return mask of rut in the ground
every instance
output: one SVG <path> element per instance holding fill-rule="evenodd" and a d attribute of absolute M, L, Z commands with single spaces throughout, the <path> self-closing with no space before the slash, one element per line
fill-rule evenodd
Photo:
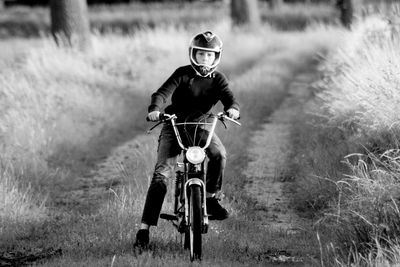
<path fill-rule="evenodd" d="M 290 205 L 288 193 L 285 189 L 285 183 L 289 177 L 287 177 L 288 169 L 288 159 L 291 150 L 289 137 L 293 120 L 307 101 L 311 98 L 312 90 L 310 90 L 311 83 L 316 80 L 315 72 L 311 72 L 302 73 L 295 77 L 288 89 L 288 95 L 281 105 L 270 117 L 267 123 L 263 124 L 259 130 L 255 132 L 251 140 L 251 146 L 248 151 L 250 160 L 244 173 L 247 178 L 247 182 L 245 186 L 245 190 L 250 197 L 256 202 L 256 207 L 261 210 L 266 211 L 264 222 L 270 229 L 283 230 L 286 232 L 297 232 L 306 222 L 297 215 Z"/>

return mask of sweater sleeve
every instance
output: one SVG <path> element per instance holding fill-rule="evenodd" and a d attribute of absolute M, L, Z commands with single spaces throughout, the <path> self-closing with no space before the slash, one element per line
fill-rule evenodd
<path fill-rule="evenodd" d="M 162 107 L 167 101 L 174 91 L 179 85 L 181 80 L 180 69 L 177 69 L 161 86 L 158 90 L 151 95 L 151 102 L 148 108 L 148 112 L 156 111 L 160 111 Z"/>
<path fill-rule="evenodd" d="M 240 111 L 240 107 L 233 94 L 233 93 L 229 87 L 228 81 L 226 77 L 221 73 L 216 74 L 216 79 L 217 85 L 220 89 L 220 100 L 222 103 L 224 107 L 224 111 L 229 110 L 227 109 L 233 108 L 239 111 Z"/>

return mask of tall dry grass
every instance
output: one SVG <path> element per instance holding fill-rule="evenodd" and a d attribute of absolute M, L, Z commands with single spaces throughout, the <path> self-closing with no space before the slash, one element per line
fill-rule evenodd
<path fill-rule="evenodd" d="M 392 29 L 388 22 L 377 17 L 368 19 L 352 32 L 337 54 L 328 59 L 329 63 L 323 71 L 328 74 L 322 87 L 330 88 L 318 95 L 322 99 L 323 107 L 327 113 L 329 125 L 353 130 L 361 135 L 374 138 L 396 130 L 399 119 L 396 102 L 399 97 L 396 71 L 400 63 L 397 54 L 397 47 L 399 40 L 398 35 L 392 35 Z"/>
<path fill-rule="evenodd" d="M 397 48 L 400 36 L 396 24 L 391 24 L 381 15 L 373 15 L 362 20 L 346 36 L 343 43 L 336 52 L 327 57 L 326 63 L 322 69 L 324 73 L 320 82 L 316 87 L 317 100 L 307 108 L 312 114 L 305 115 L 301 120 L 312 120 L 313 124 L 303 129 L 298 140 L 308 140 L 303 144 L 297 146 L 305 158 L 298 157 L 298 163 L 308 166 L 308 171 L 297 185 L 301 188 L 309 190 L 309 194 L 298 193 L 296 200 L 299 208 L 313 208 L 324 213 L 321 223 L 330 227 L 333 240 L 327 249 L 332 257 L 324 260 L 338 266 L 396 266 L 398 259 L 399 184 L 398 177 L 398 111 L 397 104 L 399 100 L 397 71 L 399 67 Z"/>
<path fill-rule="evenodd" d="M 94 37 L 95 49 L 89 54 L 83 54 L 77 51 L 63 50 L 56 47 L 51 39 L 44 39 L 37 45 L 18 57 L 17 64 L 3 70 L 0 75 L 0 82 L 2 86 L 2 102 L 1 128 L 3 140 L 2 145 L 2 164 L 14 168 L 15 177 L 4 176 L 9 182 L 3 192 L 9 192 L 20 186 L 33 189 L 46 195 L 46 184 L 51 185 L 58 179 L 64 179 L 73 168 L 68 163 L 74 164 L 74 158 L 93 150 L 90 144 L 106 130 L 134 124 L 131 128 L 140 128 L 141 122 L 134 121 L 138 112 L 145 108 L 142 100 L 146 95 L 147 90 L 157 87 L 154 75 L 163 75 L 162 69 L 179 60 L 171 50 L 169 56 L 163 55 L 163 45 L 169 45 L 162 41 L 163 35 L 149 43 L 150 34 L 133 38 L 116 36 Z M 151 63 L 159 58 L 163 64 L 155 66 Z M 152 46 L 157 46 L 159 49 L 151 50 Z M 2 208 L 8 210 L 9 203 Z M 31 201 L 27 201 L 26 205 L 30 205 Z M 163 31 L 166 36 L 169 31 Z M 143 47 L 149 50 L 144 51 Z"/>
<path fill-rule="evenodd" d="M 397 253 L 399 230 L 398 222 L 400 217 L 399 202 L 400 187 L 398 178 L 399 176 L 398 149 L 394 150 L 389 150 L 379 156 L 371 154 L 367 155 L 350 155 L 346 157 L 346 163 L 352 172 L 336 183 L 338 187 L 340 196 L 335 208 L 333 221 L 338 224 L 335 228 L 338 242 L 341 244 L 341 248 L 337 250 L 342 262 L 345 258 L 347 263 L 354 261 L 360 263 L 369 257 L 370 263 L 384 260 L 390 262 L 397 260 L 399 255 Z M 356 157 L 357 160 L 352 161 L 350 157 Z"/>

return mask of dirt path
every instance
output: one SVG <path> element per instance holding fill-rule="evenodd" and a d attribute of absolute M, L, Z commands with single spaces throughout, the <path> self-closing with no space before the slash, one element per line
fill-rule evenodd
<path fill-rule="evenodd" d="M 153 145 L 145 145 L 152 147 L 147 150 L 153 152 L 156 141 L 155 135 L 144 135 L 139 135 L 135 138 L 121 144 L 110 151 L 108 156 L 101 161 L 97 163 L 95 167 L 87 172 L 86 174 L 76 178 L 74 181 L 73 188 L 69 185 L 70 188 L 58 194 L 55 199 L 55 204 L 58 208 L 63 207 L 68 210 L 72 210 L 87 214 L 95 213 L 99 207 L 110 198 L 108 196 L 114 192 L 110 189 L 114 189 L 128 180 L 135 181 L 127 172 L 126 162 L 130 162 L 130 166 L 136 162 L 135 158 L 139 158 L 143 145 L 151 143 Z M 146 189 L 143 185 L 138 183 L 136 187 L 141 187 L 142 192 Z"/>
<path fill-rule="evenodd" d="M 261 129 L 255 132 L 251 141 L 252 146 L 248 150 L 250 161 L 244 172 L 248 180 L 245 186 L 245 189 L 249 196 L 256 202 L 260 209 L 266 210 L 265 223 L 271 228 L 275 230 L 283 230 L 288 233 L 300 230 L 304 225 L 309 223 L 298 216 L 290 206 L 288 191 L 285 187 L 286 183 L 291 179 L 289 166 L 287 165 L 291 150 L 290 145 L 291 124 L 295 117 L 302 108 L 305 102 L 309 100 L 312 92 L 309 87 L 312 82 L 316 80 L 316 73 L 311 71 L 297 75 L 289 86 L 288 95 L 279 108 L 270 116 L 269 121 L 263 125 Z"/>
<path fill-rule="evenodd" d="M 290 194 L 286 186 L 290 180 L 292 173 L 288 164 L 291 150 L 290 146 L 291 124 L 303 106 L 311 97 L 310 84 L 317 79 L 317 73 L 311 65 L 308 70 L 294 77 L 287 90 L 287 96 L 281 104 L 261 127 L 253 133 L 247 153 L 249 161 L 242 173 L 247 177 L 244 189 L 247 194 L 256 204 L 255 211 L 259 216 L 256 223 L 261 225 L 260 231 L 271 232 L 276 240 L 258 240 L 259 233 L 253 236 L 253 232 L 252 222 L 244 222 L 252 228 L 248 230 L 251 236 L 246 236 L 239 240 L 232 251 L 236 251 L 244 257 L 259 258 L 258 262 L 280 264 L 290 264 L 290 266 L 302 266 L 311 259 L 313 262 L 316 255 L 307 255 L 298 246 L 308 246 L 308 238 L 303 243 L 304 229 L 310 229 L 311 222 L 299 217 L 289 204 Z M 124 183 L 134 183 L 135 192 L 144 196 L 151 173 L 145 173 L 153 169 L 154 162 L 150 160 L 145 162 L 136 160 L 144 158 L 143 154 L 155 153 L 154 149 L 157 139 L 156 131 L 150 135 L 142 134 L 115 147 L 109 151 L 108 156 L 101 161 L 85 175 L 76 179 L 72 189 L 63 191 L 56 199 L 58 206 L 64 206 L 71 210 L 95 214 L 98 208 L 107 201 L 115 188 Z M 218 240 L 217 235 L 229 236 L 229 225 L 235 222 L 227 220 L 220 224 L 214 223 L 209 239 Z M 160 236 L 155 236 L 154 240 L 162 240 L 161 233 L 156 233 Z M 161 246 L 155 241 L 155 246 Z M 238 225 L 243 218 L 239 218 Z M 243 243 L 248 244 L 242 248 Z M 147 178 L 142 176 L 144 172 Z M 133 233 L 129 240 L 133 239 Z M 163 246 L 161 250 L 166 250 Z M 248 248 L 252 248 L 249 253 Z M 134 173 L 138 173 L 139 177 Z"/>
<path fill-rule="evenodd" d="M 287 97 L 278 109 L 268 118 L 268 122 L 255 132 L 251 140 L 251 145 L 248 151 L 250 160 L 244 173 L 247 178 L 245 189 L 247 193 L 256 203 L 256 208 L 267 212 L 264 216 L 266 225 L 274 229 L 289 232 L 297 232 L 306 222 L 300 218 L 289 205 L 289 196 L 284 184 L 292 177 L 288 177 L 289 170 L 287 164 L 291 149 L 289 139 L 292 121 L 304 104 L 311 96 L 310 84 L 316 80 L 316 74 L 311 70 L 295 77 L 289 87 Z M 64 206 L 87 213 L 94 212 L 110 192 L 110 188 L 117 186 L 124 180 L 124 162 L 131 161 L 141 144 L 155 144 L 157 136 L 143 134 L 118 146 L 111 150 L 110 154 L 93 169 L 86 174 L 76 179 L 72 190 L 67 190 L 59 194 L 56 200 L 58 206 Z"/>

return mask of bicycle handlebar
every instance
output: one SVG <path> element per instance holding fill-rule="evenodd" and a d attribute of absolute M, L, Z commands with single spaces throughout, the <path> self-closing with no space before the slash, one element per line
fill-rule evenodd
<path fill-rule="evenodd" d="M 159 116 L 159 120 L 158 120 L 156 125 L 151 128 L 150 131 L 156 127 L 161 123 L 169 121 L 173 119 L 177 119 L 177 116 L 174 114 L 160 113 Z M 226 115 L 226 113 L 222 112 L 219 113 L 215 115 L 210 115 L 212 116 L 216 116 L 219 120 L 223 121 L 225 119 L 230 121 L 240 126 L 241 126 L 241 123 L 237 120 L 233 119 Z M 152 121 L 147 117 L 146 117 L 146 121 Z"/>
<path fill-rule="evenodd" d="M 159 119 L 160 118 L 159 122 L 152 127 L 146 132 L 148 133 L 152 132 L 151 131 L 162 123 L 169 121 L 171 121 L 172 126 L 173 126 L 176 137 L 179 144 L 182 149 L 186 149 L 183 144 L 178 131 L 176 127 L 181 123 L 177 124 L 176 125 L 175 121 L 178 117 L 174 114 L 170 115 L 165 113 L 160 113 Z M 221 112 L 216 115 L 212 115 L 210 116 L 215 118 L 214 119 L 212 123 L 208 123 L 212 125 L 211 128 L 209 138 L 207 138 L 206 145 L 202 148 L 207 148 L 210 143 L 213 132 L 214 134 L 216 123 L 217 125 L 217 120 L 224 122 L 224 120 L 227 120 L 241 126 L 241 123 L 236 120 L 231 118 L 224 113 L 225 112 Z M 197 122 L 193 122 L 196 124 L 201 124 L 203 123 Z M 148 117 L 146 120 L 149 121 Z"/>

